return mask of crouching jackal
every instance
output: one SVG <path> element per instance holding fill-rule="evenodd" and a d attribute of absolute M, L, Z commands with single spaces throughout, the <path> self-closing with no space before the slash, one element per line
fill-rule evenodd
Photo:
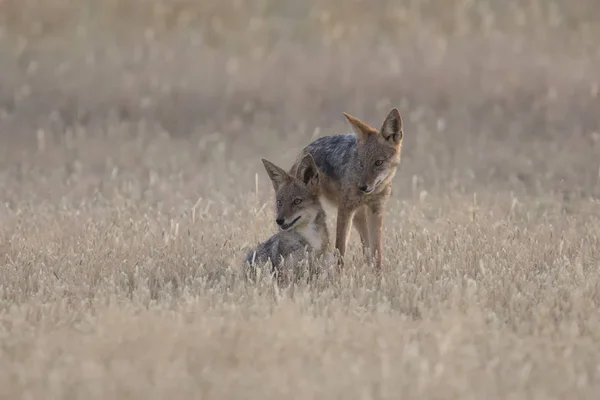
<path fill-rule="evenodd" d="M 279 227 L 280 231 L 249 252 L 246 258 L 247 265 L 252 266 L 265 263 L 271 261 L 276 273 L 281 274 L 284 263 L 292 265 L 303 259 L 307 253 L 313 258 L 330 253 L 329 237 L 326 222 L 326 215 L 322 207 L 319 197 L 321 175 L 311 155 L 307 154 L 299 163 L 293 176 L 267 160 L 261 159 L 272 182 L 276 195 L 276 222 Z"/>
<path fill-rule="evenodd" d="M 359 233 L 365 254 L 369 255 L 369 248 L 378 270 L 381 266 L 382 254 L 382 229 L 383 213 L 391 192 L 393 178 L 400 162 L 403 134 L 402 120 L 399 111 L 395 108 L 389 112 L 379 131 L 363 122 L 345 113 L 354 133 L 321 137 L 312 142 L 302 150 L 299 158 L 289 171 L 294 175 L 300 168 L 305 155 L 312 155 L 321 173 L 320 183 L 322 196 L 337 206 L 336 236 L 335 247 L 341 255 L 339 262 L 342 264 L 352 223 Z"/>

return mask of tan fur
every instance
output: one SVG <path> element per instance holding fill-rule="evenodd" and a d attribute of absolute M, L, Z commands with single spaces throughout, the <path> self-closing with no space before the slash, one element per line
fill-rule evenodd
<path fill-rule="evenodd" d="M 298 170 L 303 156 L 311 153 L 322 172 L 320 182 L 321 196 L 337 206 L 336 237 L 335 247 L 340 253 L 340 263 L 343 263 L 352 222 L 359 233 L 365 254 L 370 254 L 375 260 L 375 265 L 379 270 L 382 260 L 382 232 L 383 212 L 391 193 L 393 179 L 400 161 L 403 135 L 402 122 L 398 109 L 393 108 L 378 131 L 356 118 L 344 113 L 352 128 L 356 141 L 355 145 L 347 135 L 337 135 L 318 139 L 306 147 L 290 170 L 291 174 Z M 338 143 L 342 147 L 339 151 L 333 147 Z"/>

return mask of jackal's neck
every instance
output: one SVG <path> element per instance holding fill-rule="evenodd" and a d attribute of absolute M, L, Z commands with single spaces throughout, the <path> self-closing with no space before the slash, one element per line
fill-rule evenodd
<path fill-rule="evenodd" d="M 297 233 L 315 250 L 319 252 L 327 250 L 329 245 L 329 236 L 326 223 L 326 216 L 324 211 L 322 208 L 315 217 L 313 221 L 302 227 L 297 229 Z"/>

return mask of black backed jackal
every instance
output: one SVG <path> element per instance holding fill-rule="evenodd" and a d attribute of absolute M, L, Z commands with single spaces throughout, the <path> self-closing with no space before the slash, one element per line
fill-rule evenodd
<path fill-rule="evenodd" d="M 261 160 L 272 182 L 276 196 L 276 222 L 279 227 L 280 231 L 249 252 L 246 258 L 246 263 L 250 265 L 263 264 L 270 260 L 279 274 L 284 261 L 296 262 L 301 260 L 307 252 L 317 256 L 325 254 L 330 251 L 329 238 L 326 222 L 326 216 L 319 199 L 321 175 L 311 155 L 307 154 L 299 163 L 296 169 L 296 173 L 292 175 L 267 160 Z"/>
<path fill-rule="evenodd" d="M 399 112 L 395 107 L 389 113 L 379 130 L 373 128 L 348 114 L 344 113 L 352 128 L 354 134 L 343 134 L 323 137 L 314 141 L 303 149 L 300 156 L 289 172 L 293 175 L 298 171 L 306 154 L 312 155 L 318 168 L 322 173 L 319 181 L 322 196 L 337 206 L 336 238 L 335 247 L 340 253 L 342 264 L 352 223 L 359 233 L 365 254 L 371 254 L 375 259 L 375 264 L 378 270 L 381 266 L 382 252 L 381 234 L 384 209 L 391 193 L 393 178 L 400 162 L 403 134 L 402 120 Z"/>

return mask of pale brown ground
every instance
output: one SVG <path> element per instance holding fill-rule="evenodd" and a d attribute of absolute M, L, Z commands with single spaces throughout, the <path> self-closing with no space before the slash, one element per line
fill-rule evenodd
<path fill-rule="evenodd" d="M 271 1 L 236 8 L 233 2 L 163 2 L 165 12 L 138 1 L 3 0 L 0 4 L 0 297 L 0 399 L 111 398 L 320 399 L 597 399 L 600 392 L 600 55 L 598 49 L 600 10 L 593 1 L 524 1 L 418 2 L 402 11 L 398 1 L 371 8 L 366 3 Z M 362 264 L 358 237 L 353 231 L 347 272 L 334 281 L 278 290 L 267 278 L 255 285 L 242 281 L 238 264 L 248 248 L 274 232 L 272 190 L 259 158 L 287 167 L 312 136 L 348 131 L 342 111 L 377 125 L 392 106 L 398 106 L 406 121 L 403 159 L 385 221 L 383 282 L 377 283 L 370 268 Z"/>

